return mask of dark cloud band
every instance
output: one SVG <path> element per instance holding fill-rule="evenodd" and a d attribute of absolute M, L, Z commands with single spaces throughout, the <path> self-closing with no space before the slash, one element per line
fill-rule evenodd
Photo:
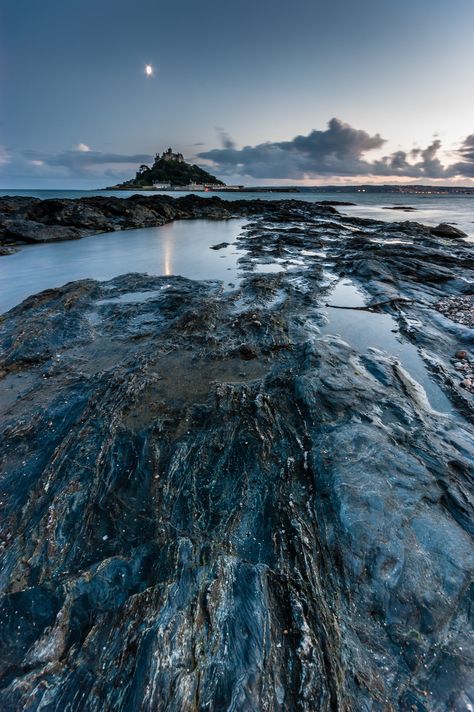
<path fill-rule="evenodd" d="M 424 178 L 430 179 L 451 178 L 458 175 L 469 177 L 474 175 L 474 134 L 466 138 L 460 151 L 463 161 L 445 167 L 437 156 L 442 144 L 437 138 L 425 149 L 417 149 L 410 152 L 398 151 L 374 161 L 366 160 L 365 153 L 382 148 L 386 141 L 379 134 L 371 135 L 365 131 L 356 129 L 334 117 L 329 122 L 326 130 L 314 130 L 306 136 L 298 135 L 291 141 L 269 142 L 237 149 L 228 137 L 222 148 L 199 153 L 198 157 L 212 162 L 213 166 L 224 175 L 240 175 L 263 179 L 279 179 L 286 178 L 296 180 L 336 176 L 348 177 L 358 175 L 387 177 Z"/>
<path fill-rule="evenodd" d="M 222 147 L 198 153 L 196 158 L 212 163 L 215 172 L 222 176 L 237 176 L 268 180 L 297 180 L 361 176 L 369 178 L 397 177 L 403 179 L 429 179 L 474 178 L 474 133 L 466 137 L 457 152 L 459 160 L 450 165 L 443 165 L 438 157 L 442 145 L 437 138 L 425 149 L 401 150 L 371 161 L 365 156 L 369 152 L 382 149 L 386 141 L 378 133 L 373 136 L 333 117 L 325 130 L 313 130 L 307 135 L 299 135 L 290 141 L 268 142 L 238 149 L 223 128 L 217 129 L 221 139 Z M 127 155 L 94 151 L 84 144 L 79 144 L 77 149 L 54 155 L 31 151 L 18 153 L 0 152 L 0 167 L 4 176 L 51 175 L 86 178 L 93 175 L 128 177 L 139 164 L 152 162 L 153 156 L 146 154 Z"/>

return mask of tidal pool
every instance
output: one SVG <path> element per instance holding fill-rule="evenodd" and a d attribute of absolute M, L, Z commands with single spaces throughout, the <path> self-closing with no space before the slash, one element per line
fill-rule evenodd
<path fill-rule="evenodd" d="M 362 292 L 349 278 L 338 281 L 327 299 L 328 306 L 322 311 L 327 321 L 320 328 L 322 334 L 338 335 L 360 353 L 366 353 L 369 348 L 376 348 L 397 359 L 403 367 L 424 390 L 432 408 L 440 412 L 451 412 L 453 408 L 449 400 L 431 376 L 416 346 L 405 339 L 399 332 L 397 321 L 389 314 L 355 310 L 347 307 L 363 307 L 366 302 Z M 338 306 L 346 307 L 342 309 L 333 308 Z"/>
<path fill-rule="evenodd" d="M 200 280 L 222 280 L 226 286 L 238 282 L 237 261 L 242 254 L 233 245 L 217 250 L 209 249 L 214 245 L 224 242 L 234 243 L 246 221 L 242 219 L 222 220 L 211 220 L 197 219 L 176 221 L 163 226 L 107 233 L 88 237 L 81 240 L 25 246 L 16 253 L 0 258 L 0 313 L 9 310 L 30 295 L 80 279 L 108 280 L 125 273 L 136 272 L 168 276 L 177 275 Z"/>

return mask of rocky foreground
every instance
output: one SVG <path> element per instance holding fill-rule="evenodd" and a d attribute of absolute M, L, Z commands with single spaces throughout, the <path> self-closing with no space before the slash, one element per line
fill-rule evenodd
<path fill-rule="evenodd" d="M 472 616 L 473 528 L 472 512 L 473 399 L 458 363 L 471 365 L 474 331 L 455 316 L 473 293 L 474 263 L 471 245 L 443 228 L 430 229 L 411 222 L 388 224 L 339 216 L 334 208 L 297 202 L 224 201 L 170 198 L 156 203 L 175 217 L 254 215 L 241 237 L 243 282 L 228 294 L 219 283 L 131 274 L 104 283 L 81 281 L 35 295 L 3 316 L 0 325 L 1 588 L 0 617 L 0 710 L 101 711 L 303 711 L 470 710 L 474 704 Z M 401 343 L 415 344 L 433 382 L 448 404 L 439 413 L 407 368 L 390 350 L 357 349 L 327 329 L 331 289 L 343 276 L 365 292 L 365 304 L 346 314 L 391 315 Z M 6 198 L 1 205 L 4 244 L 59 235 L 58 230 L 106 230 L 111 218 L 103 207 L 118 204 L 112 198 L 83 201 L 28 201 L 7 219 Z M 115 227 L 131 227 L 150 219 L 148 197 L 120 201 Z M 260 275 L 256 267 L 277 260 L 287 271 Z"/>

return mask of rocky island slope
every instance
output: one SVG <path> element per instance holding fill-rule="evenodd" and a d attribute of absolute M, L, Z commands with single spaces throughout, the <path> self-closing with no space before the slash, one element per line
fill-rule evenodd
<path fill-rule="evenodd" d="M 129 190 L 149 188 L 158 185 L 162 187 L 168 187 L 189 186 L 195 184 L 217 187 L 226 185 L 225 183 L 195 164 L 188 164 L 180 153 L 174 153 L 170 148 L 161 154 L 157 154 L 151 167 L 143 164 L 136 173 L 135 178 L 111 187 L 111 189 L 120 189 Z"/>
<path fill-rule="evenodd" d="M 7 710 L 145 710 L 404 711 L 464 711 L 473 704 L 472 579 L 474 556 L 472 521 L 473 400 L 457 364 L 471 364 L 474 332 L 442 306 L 473 295 L 474 263 L 471 244 L 413 223 L 386 223 L 343 217 L 332 208 L 293 201 L 228 203 L 194 198 L 179 200 L 133 198 L 119 204 L 109 199 L 16 203 L 16 219 L 50 228 L 89 230 L 178 217 L 249 215 L 249 223 L 239 239 L 243 280 L 235 291 L 224 293 L 222 283 L 128 274 L 103 284 L 89 279 L 32 296 L 3 316 L 0 326 L 1 588 L 0 708 Z M 353 344 L 344 332 L 344 318 L 331 328 L 335 313 L 359 320 L 367 345 Z M 335 301 L 339 285 L 348 282 L 363 298 L 362 303 Z M 389 335 L 413 350 L 413 363 L 389 350 Z M 386 332 L 385 347 L 372 348 L 371 319 Z M 414 363 L 431 386 L 425 391 L 410 371 Z M 261 266 L 277 262 L 284 271 L 260 274 Z"/>

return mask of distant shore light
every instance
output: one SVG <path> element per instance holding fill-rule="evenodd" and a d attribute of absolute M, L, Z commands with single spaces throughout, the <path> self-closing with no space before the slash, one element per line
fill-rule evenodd
<path fill-rule="evenodd" d="M 153 74 L 153 69 L 152 65 L 148 64 L 145 67 L 145 74 L 148 76 L 152 76 Z"/>

